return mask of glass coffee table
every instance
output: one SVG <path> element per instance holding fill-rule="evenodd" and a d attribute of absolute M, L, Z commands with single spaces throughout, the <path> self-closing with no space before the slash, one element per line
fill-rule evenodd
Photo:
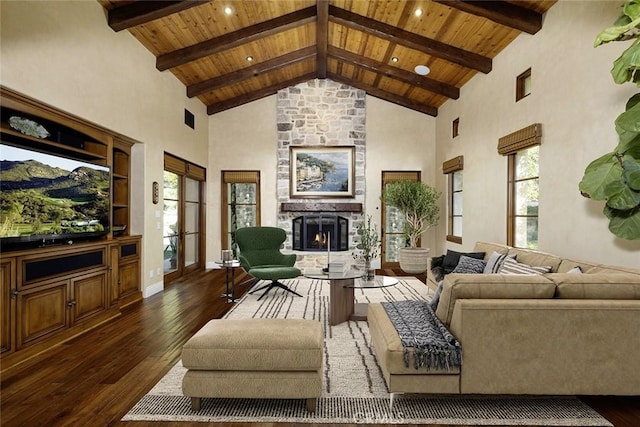
<path fill-rule="evenodd" d="M 369 281 L 362 279 L 363 272 L 356 270 L 349 270 L 343 273 L 328 273 L 317 271 L 306 271 L 302 274 L 307 278 L 321 280 L 328 280 L 330 283 L 330 294 L 329 323 L 333 326 L 344 322 L 348 320 L 367 320 L 367 312 L 368 304 L 364 303 L 355 303 L 354 289 L 380 288 L 393 286 L 399 283 L 397 278 L 385 276 L 377 276 L 372 280 Z"/>

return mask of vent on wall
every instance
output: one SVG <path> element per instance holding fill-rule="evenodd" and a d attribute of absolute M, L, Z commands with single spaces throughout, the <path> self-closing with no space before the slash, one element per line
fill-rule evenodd
<path fill-rule="evenodd" d="M 185 109 L 184 112 L 184 123 L 188 126 L 193 129 L 195 129 L 195 119 L 194 114 L 189 111 L 190 110 Z"/>

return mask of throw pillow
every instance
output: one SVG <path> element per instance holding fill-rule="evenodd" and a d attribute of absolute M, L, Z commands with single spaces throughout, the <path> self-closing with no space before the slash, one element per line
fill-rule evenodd
<path fill-rule="evenodd" d="M 434 312 L 436 311 L 440 296 L 442 292 L 444 280 L 440 280 L 438 284 L 438 286 L 434 295 L 429 303 Z"/>
<path fill-rule="evenodd" d="M 568 271 L 567 273 L 570 274 L 582 274 L 583 272 L 580 266 L 575 266 L 575 267 Z"/>
<path fill-rule="evenodd" d="M 540 274 L 549 273 L 553 267 L 547 266 L 531 266 L 523 263 L 519 263 L 514 259 L 507 257 L 503 263 L 500 269 L 499 274 Z"/>
<path fill-rule="evenodd" d="M 440 256 L 431 258 L 431 268 L 438 267 L 442 267 L 445 256 L 446 255 L 442 255 Z"/>
<path fill-rule="evenodd" d="M 458 264 L 452 272 L 453 273 L 472 274 L 483 273 L 486 263 L 484 260 L 477 259 L 463 255 L 460 258 L 460 259 Z"/>
<path fill-rule="evenodd" d="M 431 272 L 433 276 L 435 281 L 438 282 L 443 279 L 444 275 L 444 270 L 442 266 L 444 259 L 445 255 L 440 255 L 442 256 L 431 258 Z"/>
<path fill-rule="evenodd" d="M 458 264 L 461 256 L 464 255 L 472 258 L 479 259 L 484 259 L 485 255 L 485 252 L 475 252 L 465 253 L 447 250 L 443 263 L 444 274 L 448 274 L 452 272 Z"/>
<path fill-rule="evenodd" d="M 501 254 L 495 251 L 494 251 L 487 261 L 485 268 L 483 272 L 485 274 L 495 274 L 499 273 L 500 269 L 506 258 L 516 259 L 516 254 Z"/>

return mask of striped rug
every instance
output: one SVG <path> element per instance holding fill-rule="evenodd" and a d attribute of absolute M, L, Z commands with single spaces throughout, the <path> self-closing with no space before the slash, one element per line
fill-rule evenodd
<path fill-rule="evenodd" d="M 284 282 L 303 297 L 298 297 L 280 290 L 272 291 L 259 302 L 260 291 L 253 295 L 247 294 L 227 313 L 226 318 L 297 318 L 314 319 L 322 322 L 325 335 L 324 388 L 315 413 L 307 413 L 304 400 L 250 399 L 203 399 L 201 411 L 191 411 L 189 398 L 182 396 L 181 381 L 185 371 L 180 362 L 139 402 L 123 417 L 125 421 L 265 422 L 324 423 L 356 423 L 490 425 L 611 426 L 599 414 L 576 398 L 570 397 L 433 396 L 419 395 L 404 395 L 395 400 L 393 411 L 389 410 L 389 395 L 374 353 L 371 347 L 368 325 L 365 321 L 350 321 L 334 326 L 328 324 L 329 287 L 327 282 L 307 279 L 292 279 Z M 356 289 L 356 302 L 364 303 L 403 300 L 429 300 L 432 293 L 425 284 L 414 278 L 400 278 L 397 286 L 382 288 Z"/>

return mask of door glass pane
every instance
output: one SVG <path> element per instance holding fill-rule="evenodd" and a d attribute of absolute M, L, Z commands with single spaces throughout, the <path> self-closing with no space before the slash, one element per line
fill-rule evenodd
<path fill-rule="evenodd" d="M 199 204 L 192 202 L 186 202 L 185 205 L 185 228 L 184 226 L 185 233 L 191 233 L 199 231 L 198 229 L 199 223 Z"/>
<path fill-rule="evenodd" d="M 229 185 L 230 191 L 230 197 L 229 199 L 239 204 L 256 204 L 256 183 L 234 183 Z"/>
<path fill-rule="evenodd" d="M 199 233 L 194 233 L 192 234 L 185 234 L 185 267 L 198 263 L 198 239 Z"/>
<path fill-rule="evenodd" d="M 386 233 L 402 233 L 403 229 L 404 222 L 404 218 L 402 214 L 396 207 L 392 206 L 386 206 Z"/>
<path fill-rule="evenodd" d="M 164 176 L 163 195 L 164 199 L 177 200 L 178 198 L 178 175 L 174 173 L 170 172 L 164 171 Z"/>
<path fill-rule="evenodd" d="M 169 200 L 164 200 L 164 210 L 163 245 L 164 249 L 163 254 L 164 264 L 164 272 L 166 273 L 177 269 L 178 253 L 178 205 L 177 201 Z"/>
<path fill-rule="evenodd" d="M 399 249 L 406 246 L 406 240 L 402 234 L 387 234 L 385 241 L 385 260 L 388 262 L 399 262 Z"/>
<path fill-rule="evenodd" d="M 199 202 L 199 182 L 193 179 L 187 177 L 185 180 L 185 201 L 190 202 Z"/>

